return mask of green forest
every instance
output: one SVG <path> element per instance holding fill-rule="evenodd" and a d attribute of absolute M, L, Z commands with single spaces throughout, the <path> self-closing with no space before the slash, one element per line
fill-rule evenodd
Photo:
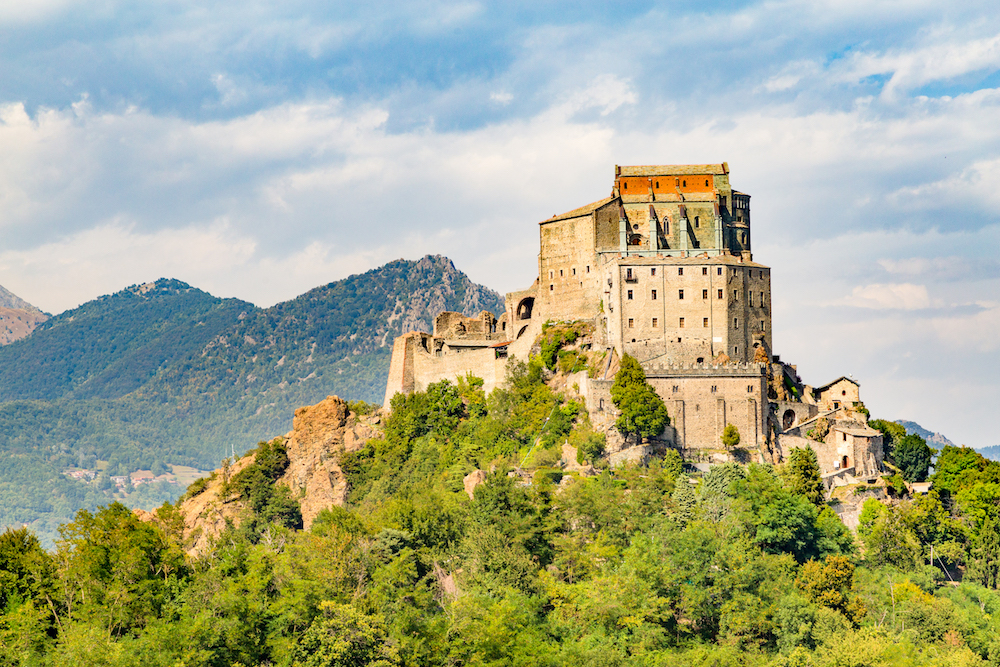
<path fill-rule="evenodd" d="M 934 462 L 931 493 L 910 498 L 903 485 L 891 503 L 866 500 L 857 535 L 846 529 L 824 498 L 814 452 L 801 448 L 783 466 L 722 464 L 701 475 L 670 450 L 647 465 L 609 469 L 602 463 L 601 442 L 579 404 L 546 385 L 541 361 L 511 365 L 508 383 L 485 396 L 476 378 L 431 385 L 426 392 L 396 397 L 382 434 L 340 461 L 351 485 L 348 507 L 330 507 L 305 531 L 295 492 L 274 483 L 289 463 L 281 438 L 259 443 L 252 463 L 226 483 L 245 508 L 206 552 L 186 557 L 181 513 L 166 502 L 146 524 L 119 503 L 83 512 L 61 527 L 56 550 L 48 552 L 28 530 L 8 530 L 0 539 L 0 665 L 213 666 L 591 665 L 818 667 L 1000 665 L 1000 537 L 1000 466 L 965 448 L 944 447 Z M 595 477 L 568 474 L 554 465 L 566 441 L 601 470 Z M 473 470 L 488 471 L 470 499 L 462 480 Z M 643 393 L 639 378 L 622 381 L 621 401 Z M 637 427 L 659 418 L 653 410 Z"/>
<path fill-rule="evenodd" d="M 243 453 L 261 439 L 288 432 L 295 409 L 335 394 L 348 399 L 382 402 L 393 339 L 410 328 L 432 330 L 434 316 L 441 310 L 502 312 L 502 300 L 493 292 L 471 282 L 445 257 L 429 256 L 417 261 L 398 260 L 371 271 L 320 287 L 265 310 L 235 299 L 220 299 L 177 280 L 160 280 L 107 295 L 49 319 L 28 337 L 0 348 L 0 463 L 0 522 L 0 526 L 30 524 L 49 546 L 57 536 L 54 528 L 81 507 L 93 510 L 110 499 L 100 488 L 64 478 L 62 472 L 71 467 L 93 469 L 101 462 L 112 476 L 177 464 L 210 470 L 233 451 Z M 149 504 L 149 493 L 128 502 Z"/>

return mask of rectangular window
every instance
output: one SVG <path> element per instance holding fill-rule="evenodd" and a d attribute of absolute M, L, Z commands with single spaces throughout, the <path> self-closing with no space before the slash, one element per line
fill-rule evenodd
<path fill-rule="evenodd" d="M 683 268 L 681 267 L 682 268 L 678 268 L 678 275 L 681 276 L 683 275 Z"/>
<path fill-rule="evenodd" d="M 721 276 L 722 274 L 722 269 L 723 268 L 719 267 L 717 269 L 717 275 Z"/>
<path fill-rule="evenodd" d="M 551 280 L 554 276 L 554 273 L 551 269 L 549 272 L 549 276 Z"/>
<path fill-rule="evenodd" d="M 748 393 L 752 393 L 753 391 L 753 387 L 752 385 L 748 385 Z"/>
<path fill-rule="evenodd" d="M 723 290 L 719 288 L 717 298 L 720 299 L 724 298 L 723 297 Z"/>
<path fill-rule="evenodd" d="M 679 296 L 677 297 L 682 300 L 684 299 L 684 291 L 685 290 L 682 289 L 678 290 L 678 292 Z"/>
<path fill-rule="evenodd" d="M 760 307 L 764 307 L 765 303 L 764 296 L 764 292 L 760 292 Z"/>
<path fill-rule="evenodd" d="M 695 216 L 694 221 L 694 225 L 696 229 L 701 227 L 700 226 L 700 218 L 699 216 Z"/>
<path fill-rule="evenodd" d="M 680 319 L 679 317 L 679 326 L 680 328 L 684 328 L 685 326 L 685 318 L 681 317 Z"/>
<path fill-rule="evenodd" d="M 572 268 L 572 275 L 575 276 L 576 274 L 576 269 L 574 268 Z"/>
<path fill-rule="evenodd" d="M 703 289 L 702 292 L 703 299 L 707 299 L 708 297 L 708 289 Z"/>
<path fill-rule="evenodd" d="M 738 322 L 738 318 L 734 318 L 733 327 L 736 329 L 740 328 L 739 327 Z"/>
<path fill-rule="evenodd" d="M 550 284 L 550 291 L 553 291 L 554 289 L 554 285 Z"/>
<path fill-rule="evenodd" d="M 709 325 L 709 318 L 705 317 L 707 318 L 703 318 L 703 327 L 707 328 Z"/>
<path fill-rule="evenodd" d="M 632 280 L 633 276 L 632 270 L 631 268 L 627 268 L 626 275 L 626 280 Z"/>
<path fill-rule="evenodd" d="M 586 273 L 589 273 L 590 271 L 590 266 L 588 266 L 590 265 L 586 266 Z"/>
<path fill-rule="evenodd" d="M 652 300 L 656 300 L 657 298 L 657 292 L 656 290 L 652 290 L 651 292 L 651 296 Z"/>
<path fill-rule="evenodd" d="M 762 332 L 765 331 L 765 320 L 761 320 L 761 330 Z"/>
<path fill-rule="evenodd" d="M 749 307 L 753 307 L 752 292 L 749 292 L 748 294 L 749 302 L 749 304 L 748 302 Z"/>
<path fill-rule="evenodd" d="M 711 385 L 711 392 L 713 393 L 717 393 L 717 386 L 713 385 L 712 387 Z"/>
<path fill-rule="evenodd" d="M 628 328 L 633 328 L 634 326 L 634 322 L 633 318 L 629 318 L 628 321 Z"/>
<path fill-rule="evenodd" d="M 702 275 L 707 275 L 708 273 L 708 267 L 702 267 Z"/>
<path fill-rule="evenodd" d="M 560 273 L 560 277 L 563 277 L 564 273 L 564 272 L 561 268 L 559 272 Z"/>
<path fill-rule="evenodd" d="M 652 318 L 652 327 L 654 328 L 658 328 L 658 318 Z"/>
<path fill-rule="evenodd" d="M 651 268 L 651 276 L 655 276 L 656 274 L 656 268 Z"/>
<path fill-rule="evenodd" d="M 738 354 L 738 346 L 735 346 L 734 349 L 734 356 L 737 356 Z"/>
<path fill-rule="evenodd" d="M 738 290 L 734 290 L 733 292 L 733 296 L 734 300 L 738 300 Z"/>
<path fill-rule="evenodd" d="M 673 387 L 672 385 L 672 393 L 676 393 L 679 391 L 679 387 L 678 385 L 674 385 Z"/>
<path fill-rule="evenodd" d="M 629 300 L 633 300 L 633 290 L 628 290 L 627 293 L 627 299 Z"/>

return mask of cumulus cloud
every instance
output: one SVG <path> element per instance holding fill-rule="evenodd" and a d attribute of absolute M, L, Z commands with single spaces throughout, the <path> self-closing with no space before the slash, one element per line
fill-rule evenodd
<path fill-rule="evenodd" d="M 931 303 L 926 286 L 906 283 L 900 284 L 874 284 L 854 287 L 851 295 L 834 301 L 833 305 L 843 305 L 873 309 L 895 309 L 912 310 L 929 308 Z"/>

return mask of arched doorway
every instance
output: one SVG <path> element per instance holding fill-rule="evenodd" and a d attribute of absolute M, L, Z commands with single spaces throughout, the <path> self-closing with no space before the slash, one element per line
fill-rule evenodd
<path fill-rule="evenodd" d="M 782 420 L 782 429 L 787 430 L 792 427 L 795 421 L 795 413 L 793 409 L 788 409 L 783 413 Z"/>
<path fill-rule="evenodd" d="M 526 297 L 519 302 L 516 311 L 516 320 L 526 320 L 531 318 L 534 302 L 534 297 Z"/>

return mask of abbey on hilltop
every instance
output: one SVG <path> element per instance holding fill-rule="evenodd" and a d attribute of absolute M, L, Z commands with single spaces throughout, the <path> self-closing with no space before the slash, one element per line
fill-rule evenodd
<path fill-rule="evenodd" d="M 640 360 L 649 381 L 666 403 L 672 421 L 662 439 L 691 458 L 724 457 L 720 437 L 727 423 L 735 424 L 741 435 L 741 447 L 767 461 L 782 461 L 790 447 L 813 445 L 830 484 L 840 477 L 876 475 L 882 468 L 882 436 L 868 425 L 856 382 L 846 377 L 816 389 L 803 384 L 794 369 L 772 354 L 770 268 L 753 261 L 751 249 L 750 196 L 732 189 L 727 163 L 695 165 L 617 166 L 610 197 L 540 222 L 539 277 L 528 290 L 506 294 L 504 313 L 498 318 L 485 311 L 474 319 L 448 311 L 436 317 L 433 333 L 411 332 L 395 340 L 385 399 L 386 408 L 395 393 L 419 390 L 440 379 L 454 379 L 469 373 L 484 379 L 487 392 L 503 382 L 508 357 L 527 359 L 545 322 L 592 321 L 591 350 L 606 352 L 606 362 L 595 378 L 585 371 L 573 380 L 586 402 L 593 421 L 613 431 L 614 409 L 609 392 L 619 358 L 626 353 Z"/>

